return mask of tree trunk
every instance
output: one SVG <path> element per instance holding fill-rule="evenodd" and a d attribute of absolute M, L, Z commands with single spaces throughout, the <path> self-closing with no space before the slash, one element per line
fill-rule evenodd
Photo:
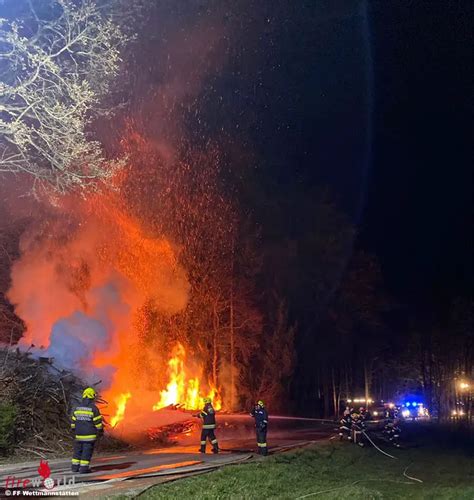
<path fill-rule="evenodd" d="M 324 407 L 324 417 L 331 417 L 331 412 L 330 408 L 331 404 L 331 385 L 329 371 L 328 367 L 323 367 L 323 385 Z"/>
<path fill-rule="evenodd" d="M 369 404 L 368 402 L 370 397 L 370 371 L 368 366 L 367 365 L 367 360 L 365 360 L 364 363 L 364 376 L 365 396 L 366 408 L 368 408 Z"/>
<path fill-rule="evenodd" d="M 346 362 L 345 369 L 345 396 L 346 400 L 351 398 L 352 396 L 350 389 L 349 378 L 349 367 L 347 363 Z"/>
<path fill-rule="evenodd" d="M 213 342 L 212 365 L 212 374 L 213 384 L 216 389 L 218 386 L 218 351 L 217 342 L 219 326 L 219 318 L 217 310 L 217 305 L 215 300 L 213 308 Z"/>
<path fill-rule="evenodd" d="M 334 415 L 335 419 L 337 419 L 339 411 L 338 397 L 338 393 L 336 387 L 334 368 L 332 368 L 332 373 L 331 371 L 332 377 L 332 389 L 333 395 Z"/>
<path fill-rule="evenodd" d="M 230 303 L 230 312 L 229 316 L 230 328 L 230 386 L 230 410 L 234 412 L 235 406 L 235 400 L 236 396 L 235 391 L 235 341 L 234 318 L 234 238 L 232 238 L 231 271 Z"/>

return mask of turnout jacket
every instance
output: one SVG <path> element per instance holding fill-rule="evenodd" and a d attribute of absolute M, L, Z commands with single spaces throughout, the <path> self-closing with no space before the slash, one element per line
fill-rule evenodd
<path fill-rule="evenodd" d="M 387 433 L 390 439 L 394 438 L 398 438 L 400 435 L 401 431 L 400 427 L 396 424 L 392 422 L 390 422 L 385 425 L 384 431 L 385 431 L 386 435 Z"/>
<path fill-rule="evenodd" d="M 267 426 L 268 424 L 268 413 L 266 409 L 258 406 L 255 406 L 252 410 L 250 414 L 255 420 L 255 426 L 258 428 L 263 428 Z"/>
<path fill-rule="evenodd" d="M 92 400 L 88 398 L 83 398 L 81 405 L 76 407 L 71 416 L 71 429 L 73 429 L 75 433 L 75 439 L 79 441 L 96 441 L 98 433 L 102 433 L 103 429 L 102 417 L 99 410 Z"/>
<path fill-rule="evenodd" d="M 211 403 L 206 403 L 203 409 L 198 415 L 199 418 L 202 418 L 203 422 L 203 424 L 202 428 L 205 429 L 214 429 L 216 428 L 216 424 L 215 411 Z"/>
<path fill-rule="evenodd" d="M 350 415 L 344 415 L 342 419 L 340 420 L 341 426 L 341 427 L 345 428 L 349 430 L 351 428 L 352 424 L 352 417 L 351 419 Z"/>

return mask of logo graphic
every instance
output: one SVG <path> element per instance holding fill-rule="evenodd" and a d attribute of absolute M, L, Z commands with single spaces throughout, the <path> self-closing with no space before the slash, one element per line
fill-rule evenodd
<path fill-rule="evenodd" d="M 8 491 L 7 495 L 11 494 L 13 489 L 27 489 L 32 488 L 34 489 L 43 487 L 47 490 L 51 490 L 57 486 L 71 486 L 75 485 L 75 476 L 73 475 L 68 479 L 65 475 L 61 478 L 55 478 L 51 477 L 51 470 L 47 460 L 41 460 L 37 470 L 40 477 L 27 478 L 10 475 L 5 478 L 4 488 Z"/>
<path fill-rule="evenodd" d="M 43 484 L 46 489 L 53 489 L 55 484 L 54 481 L 51 477 L 50 478 L 51 472 L 49 465 L 47 461 L 40 460 L 40 464 L 37 470 L 39 474 L 43 479 Z"/>

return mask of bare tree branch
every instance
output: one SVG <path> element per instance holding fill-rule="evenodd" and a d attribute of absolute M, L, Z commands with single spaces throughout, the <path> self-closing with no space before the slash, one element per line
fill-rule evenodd
<path fill-rule="evenodd" d="M 111 83 L 117 75 L 120 63 L 120 50 L 126 41 L 126 37 L 118 26 L 107 17 L 107 13 L 92 0 L 47 0 L 27 0 L 28 9 L 17 19 L 0 19 L 0 172 L 13 173 L 25 173 L 33 177 L 38 186 L 52 186 L 55 191 L 62 192 L 75 188 L 84 188 L 99 181 L 107 181 L 121 161 L 107 161 L 98 142 L 90 138 L 89 125 L 99 111 L 98 103 L 108 93 Z"/>

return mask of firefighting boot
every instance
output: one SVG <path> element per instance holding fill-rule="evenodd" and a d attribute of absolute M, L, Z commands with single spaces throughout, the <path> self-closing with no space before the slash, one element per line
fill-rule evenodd
<path fill-rule="evenodd" d="M 206 451 L 206 444 L 201 443 L 201 446 L 199 450 L 200 453 L 204 453 L 205 455 Z"/>
<path fill-rule="evenodd" d="M 71 467 L 71 472 L 73 473 L 75 473 L 79 472 L 79 464 L 72 464 Z"/>
<path fill-rule="evenodd" d="M 88 474 L 92 472 L 92 471 L 88 465 L 84 466 L 80 466 L 79 471 L 80 474 Z"/>

